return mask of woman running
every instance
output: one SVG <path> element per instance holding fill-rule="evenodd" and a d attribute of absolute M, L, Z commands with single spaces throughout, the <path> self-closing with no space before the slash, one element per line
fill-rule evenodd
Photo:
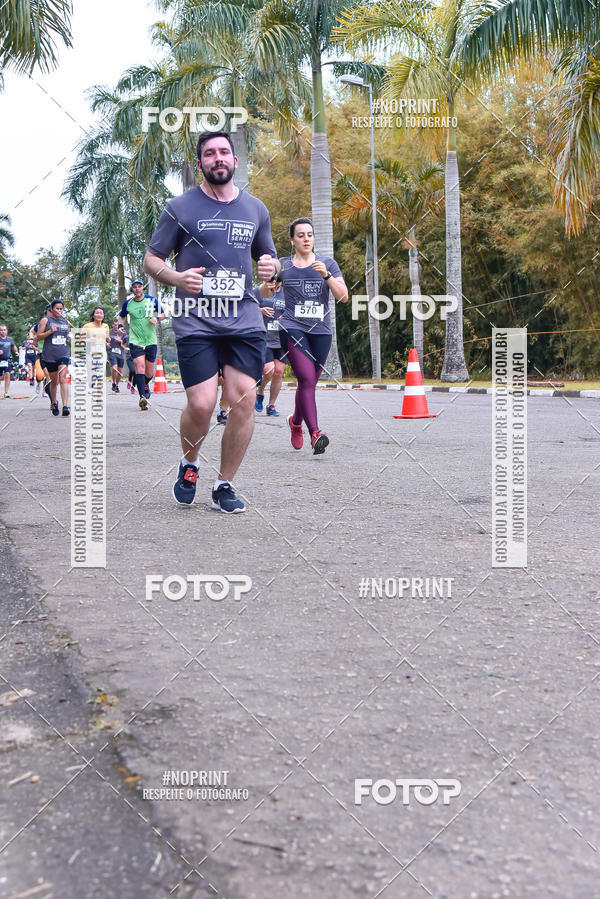
<path fill-rule="evenodd" d="M 328 301 L 330 289 L 336 300 L 347 302 L 348 293 L 340 268 L 333 258 L 314 254 L 314 234 L 311 219 L 299 217 L 290 224 L 289 234 L 294 254 L 281 259 L 282 268 L 280 278 L 283 284 L 285 310 L 280 320 L 281 330 L 280 339 L 298 383 L 296 392 L 294 413 L 288 417 L 292 445 L 296 450 L 303 447 L 302 421 L 306 423 L 310 435 L 313 454 L 323 454 L 330 441 L 318 428 L 315 390 L 332 342 L 332 331 Z"/>
<path fill-rule="evenodd" d="M 37 332 L 38 338 L 44 341 L 42 353 L 42 363 L 48 372 L 50 380 L 50 393 L 51 411 L 54 416 L 58 416 L 57 388 L 60 384 L 61 399 L 63 404 L 62 416 L 70 416 L 70 411 L 68 405 L 68 386 L 66 382 L 69 360 L 69 350 L 67 342 L 69 338 L 69 324 L 64 314 L 64 306 L 62 301 L 55 299 L 50 305 L 50 311 L 40 320 Z"/>
<path fill-rule="evenodd" d="M 83 329 L 89 330 L 91 333 L 95 342 L 103 346 L 108 345 L 109 333 L 109 326 L 104 322 L 105 312 L 102 306 L 97 306 L 91 311 L 89 321 L 83 325 Z"/>

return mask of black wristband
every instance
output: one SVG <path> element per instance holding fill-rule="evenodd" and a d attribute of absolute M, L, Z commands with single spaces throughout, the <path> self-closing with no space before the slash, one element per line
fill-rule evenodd
<path fill-rule="evenodd" d="M 328 269 L 326 272 L 326 275 L 324 276 L 324 280 L 327 281 L 334 276 L 332 274 Z"/>

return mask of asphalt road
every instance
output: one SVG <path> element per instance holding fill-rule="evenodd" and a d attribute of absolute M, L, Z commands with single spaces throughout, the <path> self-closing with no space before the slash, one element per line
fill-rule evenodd
<path fill-rule="evenodd" d="M 195 506 L 177 507 L 169 493 L 180 454 L 176 432 L 183 394 L 160 395 L 145 415 L 130 396 L 108 396 L 108 568 L 70 571 L 70 432 L 68 420 L 51 418 L 45 400 L 0 402 L 3 495 L 0 516 L 15 552 L 10 577 L 15 601 L 33 596 L 26 609 L 9 616 L 0 672 L 9 685 L 35 693 L 0 710 L 9 727 L 25 728 L 19 740 L 4 737 L 3 814 L 0 895 L 12 896 L 43 883 L 35 897 L 222 896 L 231 899 L 376 899 L 493 899 L 504 896 L 600 898 L 599 727 L 600 626 L 598 556 L 600 401 L 536 396 L 529 401 L 529 566 L 526 571 L 491 569 L 491 396 L 427 395 L 437 420 L 394 421 L 402 396 L 391 392 L 319 391 L 320 420 L 332 443 L 321 458 L 291 449 L 285 420 L 257 415 L 255 435 L 235 486 L 249 504 L 246 515 L 227 516 L 211 511 L 209 499 L 223 429 L 216 426 L 205 442 Z M 460 795 L 428 805 L 418 803 L 354 801 L 356 778 L 458 779 Z M 146 577 L 228 574 L 251 577 L 252 590 L 236 599 L 146 597 Z M 173 786 L 165 772 L 220 772 L 237 798 L 181 798 L 148 800 L 141 790 Z M 369 578 L 451 578 L 442 596 L 360 596 L 360 581 Z M 40 781 L 5 786 L 12 778 L 40 768 Z M 127 875 L 122 893 L 115 893 L 110 871 Z M 39 626 L 48 634 L 37 649 L 29 628 Z M 291 411 L 293 392 L 285 391 L 278 408 Z M 45 616 L 38 624 L 12 624 L 21 617 Z"/>

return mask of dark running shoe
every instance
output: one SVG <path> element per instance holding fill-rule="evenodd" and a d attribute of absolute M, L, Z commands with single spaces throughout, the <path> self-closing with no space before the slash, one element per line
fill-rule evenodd
<path fill-rule="evenodd" d="M 243 502 L 237 498 L 231 485 L 227 481 L 219 486 L 217 490 L 212 490 L 212 508 L 228 514 L 245 512 L 245 506 Z"/>
<path fill-rule="evenodd" d="M 218 414 L 217 415 L 217 423 L 221 425 L 226 425 L 227 422 L 228 412 L 224 410 L 220 410 Z"/>
<path fill-rule="evenodd" d="M 271 404 L 266 406 L 266 415 L 269 416 L 274 416 L 276 417 L 280 415 L 275 406 L 275 405 Z"/>
<path fill-rule="evenodd" d="M 148 407 L 148 401 L 146 397 L 145 396 L 141 396 L 139 400 L 139 406 L 140 410 L 145 411 L 147 411 Z"/>
<path fill-rule="evenodd" d="M 51 411 L 54 416 L 58 416 L 59 415 L 59 411 L 58 402 L 54 402 L 53 404 L 52 402 L 50 407 Z"/>
<path fill-rule="evenodd" d="M 150 399 L 151 395 L 149 385 L 146 385 L 145 391 L 144 395 L 146 399 Z"/>
<path fill-rule="evenodd" d="M 184 465 L 180 461 L 177 480 L 173 486 L 172 493 L 175 500 L 178 504 L 184 504 L 189 505 L 193 503 L 196 491 L 196 483 L 198 476 L 198 468 L 191 464 Z"/>
<path fill-rule="evenodd" d="M 259 412 L 263 412 L 263 408 L 264 394 L 257 394 L 255 404 L 255 410 Z"/>
<path fill-rule="evenodd" d="M 318 430 L 311 435 L 311 446 L 315 455 L 324 453 L 326 448 L 329 444 L 329 440 L 326 434 L 324 434 Z"/>
<path fill-rule="evenodd" d="M 66 417 L 70 416 L 70 410 L 68 406 L 63 406 L 62 411 L 62 416 Z"/>

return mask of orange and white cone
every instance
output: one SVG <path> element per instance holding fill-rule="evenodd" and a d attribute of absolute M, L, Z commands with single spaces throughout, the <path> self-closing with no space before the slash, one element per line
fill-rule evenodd
<path fill-rule="evenodd" d="M 164 393 L 168 392 L 167 388 L 167 384 L 164 373 L 163 363 L 161 358 L 157 359 L 153 391 L 155 393 Z"/>
<path fill-rule="evenodd" d="M 67 366 L 66 369 L 66 374 L 65 383 L 70 384 L 71 384 L 71 379 L 69 366 Z"/>
<path fill-rule="evenodd" d="M 436 417 L 438 413 L 429 413 L 417 352 L 414 348 L 409 351 L 409 355 L 402 410 L 400 415 L 392 416 L 397 419 L 403 418 L 414 419 Z"/>

